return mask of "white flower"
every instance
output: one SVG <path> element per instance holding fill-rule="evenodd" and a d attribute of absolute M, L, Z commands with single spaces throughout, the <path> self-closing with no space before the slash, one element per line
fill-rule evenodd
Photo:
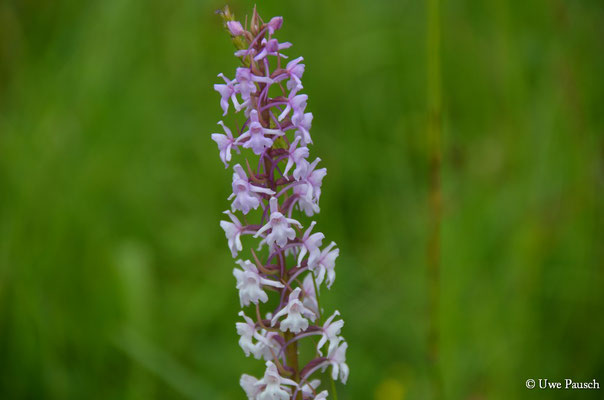
<path fill-rule="evenodd" d="M 309 217 L 321 211 L 316 201 L 313 196 L 313 190 L 310 184 L 306 183 L 297 183 L 293 189 L 293 193 L 300 209 Z"/>
<path fill-rule="evenodd" d="M 233 257 L 237 256 L 238 252 L 242 250 L 242 244 L 240 239 L 240 235 L 244 233 L 244 229 L 241 223 L 237 217 L 228 210 L 223 212 L 229 216 L 232 222 L 224 221 L 220 221 L 220 225 L 225 232 L 226 237 L 228 242 L 228 246 L 231 251 Z"/>
<path fill-rule="evenodd" d="M 278 120 L 282 121 L 293 109 L 292 122 L 294 119 L 299 120 L 303 117 L 305 108 L 306 108 L 308 96 L 304 94 L 300 95 L 297 95 L 296 91 L 291 91 L 288 97 L 286 102 L 286 106 L 281 114 L 279 115 Z"/>
<path fill-rule="evenodd" d="M 322 329 L 322 336 L 317 345 L 317 350 L 322 356 L 321 349 L 325 343 L 329 340 L 330 342 L 328 349 L 328 353 L 331 353 L 334 347 L 337 346 L 341 338 L 338 336 L 345 322 L 341 319 L 332 323 L 332 322 L 335 317 L 340 315 L 339 311 L 336 310 L 325 322 Z"/>
<path fill-rule="evenodd" d="M 307 264 L 309 267 L 314 265 L 321 252 L 319 248 L 320 247 L 325 236 L 323 233 L 317 232 L 311 235 L 310 233 L 316 224 L 314 220 L 305 232 L 301 240 L 301 245 L 300 252 L 298 258 L 298 265 L 301 265 L 302 260 L 308 251 L 309 255 Z"/>
<path fill-rule="evenodd" d="M 286 49 L 292 46 L 292 44 L 288 42 L 280 43 L 276 39 L 272 39 L 266 40 L 266 38 L 261 41 L 263 48 L 260 53 L 254 57 L 255 62 L 260 60 L 268 55 L 279 56 L 283 58 L 287 58 L 288 57 L 278 52 L 283 49 Z M 269 31 L 271 28 L 269 25 Z"/>
<path fill-rule="evenodd" d="M 267 332 L 266 330 L 262 329 L 261 333 L 254 335 L 258 341 L 257 346 L 256 358 L 262 357 L 267 361 L 272 360 L 279 353 L 281 349 L 281 345 L 277 338 L 280 337 L 278 333 L 274 332 Z"/>
<path fill-rule="evenodd" d="M 243 374 L 240 379 L 240 384 L 242 388 L 245 392 L 249 400 L 256 400 L 257 396 L 261 391 L 259 387 L 255 385 L 258 381 L 258 379 L 252 376 L 245 374 Z"/>
<path fill-rule="evenodd" d="M 218 146 L 220 158 L 223 162 L 225 164 L 225 168 L 228 167 L 228 163 L 231 159 L 231 149 L 234 144 L 235 140 L 233 137 L 230 129 L 224 125 L 223 121 L 219 121 L 218 124 L 221 125 L 226 134 L 212 133 L 211 138 L 216 142 Z"/>
<path fill-rule="evenodd" d="M 312 187 L 313 193 L 313 198 L 318 202 L 320 198 L 322 181 L 326 174 L 327 173 L 326 168 L 315 169 L 317 165 L 320 161 L 320 158 L 316 158 L 311 164 L 306 160 L 302 160 L 299 169 L 297 168 L 294 172 L 294 178 L 299 181 L 301 180 L 306 182 Z"/>
<path fill-rule="evenodd" d="M 293 219 L 285 217 L 278 209 L 278 202 L 277 198 L 273 197 L 270 200 L 270 210 L 271 212 L 268 223 L 258 230 L 254 236 L 257 237 L 269 229 L 272 231 L 265 237 L 266 243 L 267 243 L 272 249 L 275 243 L 280 247 L 285 246 L 289 240 L 293 240 L 296 236 L 295 230 L 289 226 L 293 223 L 301 228 L 301 224 L 297 221 Z"/>
<path fill-rule="evenodd" d="M 326 389 L 318 394 L 317 395 L 314 399 L 315 400 L 326 400 L 328 395 L 328 391 Z"/>
<path fill-rule="evenodd" d="M 258 301 L 265 302 L 268 300 L 268 296 L 262 289 L 262 285 L 272 286 L 278 288 L 282 288 L 285 286 L 279 282 L 264 278 L 260 275 L 256 266 L 248 260 L 238 260 L 236 261 L 243 269 L 234 268 L 233 273 L 237 281 L 236 287 L 239 291 L 240 301 L 242 307 L 250 304 L 250 303 L 258 304 Z"/>
<path fill-rule="evenodd" d="M 337 380 L 339 376 L 342 383 L 346 383 L 349 373 L 349 368 L 346 362 L 346 357 L 347 343 L 342 341 L 342 344 L 333 346 L 327 357 L 329 363 L 332 367 L 332 379 Z"/>
<path fill-rule="evenodd" d="M 301 390 L 303 395 L 303 397 L 312 397 L 317 387 L 319 387 L 321 382 L 319 379 L 316 379 L 311 381 L 304 384 Z"/>
<path fill-rule="evenodd" d="M 259 121 L 258 113 L 255 109 L 250 112 L 250 117 L 249 130 L 244 133 L 237 138 L 236 144 L 241 144 L 245 148 L 251 148 L 256 155 L 262 154 L 264 150 L 273 145 L 273 140 L 265 135 L 272 135 L 281 136 L 285 133 L 277 129 L 272 129 L 264 128 Z M 241 142 L 245 139 L 249 139 L 245 142 Z"/>
<path fill-rule="evenodd" d="M 253 185 L 249 183 L 248 178 L 241 165 L 237 163 L 233 168 L 234 171 L 232 185 L 233 193 L 229 196 L 228 201 L 235 197 L 235 199 L 232 204 L 232 210 L 239 210 L 246 214 L 252 209 L 258 208 L 260 204 L 260 201 L 258 193 L 262 193 L 270 195 L 276 194 L 272 190 Z"/>
<path fill-rule="evenodd" d="M 309 112 L 310 113 L 305 113 L 300 117 L 292 118 L 292 123 L 297 129 L 295 133 L 296 137 L 302 137 L 302 144 L 304 145 L 313 144 L 309 131 L 311 129 L 313 117 L 313 114 Z"/>
<path fill-rule="evenodd" d="M 235 90 L 240 93 L 244 101 L 249 102 L 251 93 L 255 93 L 257 89 L 255 82 L 261 82 L 266 83 L 271 82 L 264 77 L 257 76 L 253 74 L 249 68 L 237 68 L 236 73 L 236 77 L 237 85 L 235 86 Z"/>
<path fill-rule="evenodd" d="M 230 80 L 221 73 L 217 76 L 222 78 L 225 82 L 225 84 L 215 84 L 214 89 L 220 93 L 221 97 L 220 104 L 226 116 L 229 106 L 229 98 L 233 101 L 234 107 L 238 110 L 240 106 L 237 100 L 236 94 L 238 91 L 234 84 L 237 80 Z"/>
<path fill-rule="evenodd" d="M 289 79 L 286 85 L 288 90 L 293 91 L 291 90 L 298 91 L 303 88 L 301 80 L 303 74 L 305 69 L 305 65 L 300 62 L 303 61 L 303 57 L 298 57 L 288 63 L 284 70 L 284 73 L 274 78 L 274 82 L 279 82 L 285 79 Z"/>
<path fill-rule="evenodd" d="M 255 355 L 257 350 L 257 346 L 252 341 L 253 338 L 256 332 L 256 327 L 254 321 L 250 318 L 245 315 L 243 311 L 240 311 L 238 315 L 242 316 L 246 322 L 237 322 L 236 327 L 237 333 L 240 335 L 239 344 L 247 357 L 250 353 Z"/>
<path fill-rule="evenodd" d="M 280 330 L 284 332 L 288 330 L 296 334 L 308 328 L 308 321 L 303 316 L 313 321 L 315 320 L 315 314 L 309 309 L 303 305 L 299 298 L 301 291 L 299 287 L 290 293 L 288 300 L 288 304 L 272 317 L 271 324 L 273 327 L 278 319 L 287 313 L 287 317 L 280 323 Z"/>
<path fill-rule="evenodd" d="M 297 146 L 301 139 L 300 137 L 296 137 L 290 146 L 289 151 L 288 150 L 289 155 L 286 166 L 282 174 L 284 177 L 295 163 L 297 167 L 294 171 L 294 175 L 296 174 L 296 170 L 302 165 L 302 160 L 306 159 L 309 155 L 309 149 L 304 146 L 297 147 Z"/>
<path fill-rule="evenodd" d="M 267 361 L 266 366 L 267 368 L 264 377 L 256 382 L 254 386 L 263 388 L 258 396 L 258 400 L 289 400 L 291 391 L 289 388 L 283 388 L 282 385 L 288 385 L 297 387 L 297 383 L 292 380 L 280 376 L 276 366 L 272 361 Z"/>
<path fill-rule="evenodd" d="M 333 283 L 335 279 L 335 261 L 339 254 L 339 249 L 331 249 L 336 245 L 335 242 L 331 242 L 321 253 L 317 259 L 316 263 L 312 266 L 308 267 L 313 271 L 317 271 L 317 284 L 321 284 L 327 273 L 327 287 L 330 288 Z"/>

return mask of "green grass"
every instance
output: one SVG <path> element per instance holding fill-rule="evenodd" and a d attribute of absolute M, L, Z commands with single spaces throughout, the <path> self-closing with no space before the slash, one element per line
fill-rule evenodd
<path fill-rule="evenodd" d="M 242 372 L 261 375 L 262 363 L 243 357 L 234 327 L 239 303 L 232 275 L 233 263 L 218 221 L 229 203 L 230 173 L 225 171 L 210 136 L 222 114 L 213 86 L 220 71 L 231 77 L 237 63 L 214 10 L 224 4 L 214 1 L 0 1 L 0 399 L 241 399 L 244 395 L 237 383 Z M 530 392 L 523 387 L 527 378 L 597 380 L 604 385 L 603 197 L 604 9 L 600 1 L 465 1 L 441 1 L 442 147 L 442 208 L 440 319 L 440 349 L 443 395 L 448 399 L 576 398 L 577 392 Z M 306 57 L 304 85 L 314 117 L 312 155 L 321 157 L 327 169 L 317 227 L 341 247 L 335 285 L 321 295 L 322 306 L 342 312 L 351 373 L 348 385 L 338 385 L 339 399 L 425 399 L 431 391 L 427 358 L 428 284 L 426 272 L 429 213 L 426 5 L 415 1 L 268 1 L 258 6 L 262 16 L 283 15 L 286 20 L 278 38 L 294 43 L 289 55 Z M 251 10 L 251 3 L 239 0 L 230 4 L 238 17 Z M 581 397 L 598 399 L 598 392 L 582 392 Z"/>

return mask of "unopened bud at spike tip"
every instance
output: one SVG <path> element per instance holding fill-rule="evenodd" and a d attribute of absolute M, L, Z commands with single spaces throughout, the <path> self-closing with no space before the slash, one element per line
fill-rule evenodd
<path fill-rule="evenodd" d="M 240 36 L 242 35 L 246 32 L 240 22 L 236 21 L 228 21 L 227 23 L 227 27 L 232 36 Z"/>

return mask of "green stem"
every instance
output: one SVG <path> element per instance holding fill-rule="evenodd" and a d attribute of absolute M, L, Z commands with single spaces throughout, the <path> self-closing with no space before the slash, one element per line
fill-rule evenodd
<path fill-rule="evenodd" d="M 429 312 L 428 343 L 430 377 L 434 399 L 442 398 L 442 386 L 439 365 L 439 330 L 440 276 L 440 244 L 442 209 L 441 178 L 441 143 L 442 121 L 441 79 L 440 64 L 440 29 L 439 0 L 428 0 L 427 25 L 427 91 L 428 113 L 427 134 L 429 150 L 429 207 L 430 217 L 427 253 Z"/>
<path fill-rule="evenodd" d="M 334 379 L 333 378 L 330 373 L 330 377 L 332 388 L 333 399 L 336 400 L 338 400 L 337 392 Z"/>

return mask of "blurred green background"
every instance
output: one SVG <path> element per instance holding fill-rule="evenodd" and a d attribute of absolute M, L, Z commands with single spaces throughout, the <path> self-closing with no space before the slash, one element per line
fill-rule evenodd
<path fill-rule="evenodd" d="M 210 136 L 222 114 L 213 86 L 220 71 L 231 77 L 237 64 L 231 44 L 214 11 L 225 4 L 217 0 L 107 0 L 99 1 L 1 0 L 0 5 L 0 399 L 243 399 L 238 382 L 241 373 L 262 374 L 262 363 L 242 356 L 234 326 L 239 305 L 232 272 L 233 265 L 219 221 L 228 204 L 230 181 Z M 441 6 L 443 107 L 442 162 L 443 207 L 441 283 L 440 349 L 444 399 L 601 398 L 603 392 L 529 391 L 523 385 L 528 377 L 604 382 L 604 155 L 604 5 L 601 0 L 568 1 L 562 0 L 445 0 Z M 261 16 L 284 15 L 285 24 L 278 38 L 295 43 L 288 55 L 306 57 L 305 88 L 314 117 L 312 154 L 322 158 L 327 171 L 317 226 L 341 248 L 335 285 L 321 299 L 326 309 L 339 309 L 344 317 L 351 375 L 347 386 L 339 385 L 339 399 L 425 399 L 431 394 L 426 356 L 428 315 L 426 260 L 429 213 L 426 46 L 426 6 L 423 1 L 263 1 L 258 5 Z M 238 17 L 250 12 L 253 3 L 241 0 L 229 3 Z"/>

